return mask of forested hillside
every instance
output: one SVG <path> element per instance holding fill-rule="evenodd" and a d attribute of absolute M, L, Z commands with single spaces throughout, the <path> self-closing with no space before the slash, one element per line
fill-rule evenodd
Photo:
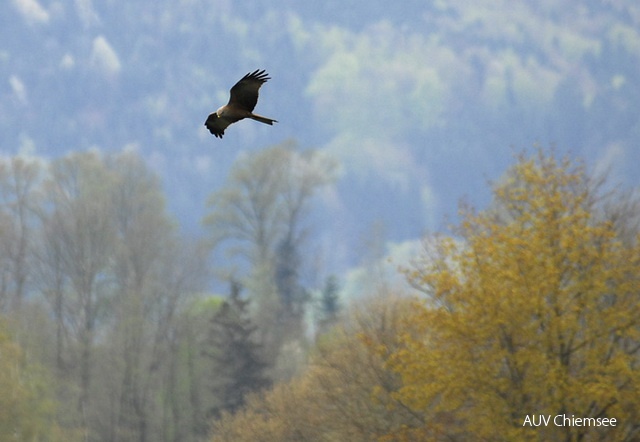
<path fill-rule="evenodd" d="M 408 2 L 391 6 L 386 2 L 353 1 L 342 6 L 330 1 L 314 4 L 185 0 L 180 2 L 104 1 L 11 0 L 0 5 L 0 148 L 8 155 L 27 150 L 48 158 L 94 146 L 110 152 L 128 148 L 138 151 L 163 180 L 170 206 L 186 229 L 196 229 L 204 212 L 203 199 L 224 182 L 231 164 L 240 151 L 251 151 L 294 138 L 302 148 L 321 148 L 338 159 L 343 170 L 333 199 L 322 202 L 335 221 L 323 236 L 324 248 L 342 244 L 332 260 L 341 271 L 359 261 L 351 250 L 362 226 L 377 221 L 385 222 L 390 241 L 414 239 L 426 228 L 438 228 L 444 216 L 455 212 L 457 201 L 463 195 L 484 204 L 489 194 L 475 191 L 507 166 L 513 145 L 519 150 L 539 141 L 585 157 L 591 163 L 614 167 L 624 181 L 636 178 L 632 165 L 638 162 L 640 71 L 640 13 L 634 2 L 579 1 L 575 2 L 494 1 Z M 262 90 L 258 110 L 281 121 L 272 128 L 247 122 L 230 129 L 223 141 L 212 138 L 203 126 L 207 114 L 226 102 L 229 87 L 247 72 L 264 67 L 273 78 Z"/>

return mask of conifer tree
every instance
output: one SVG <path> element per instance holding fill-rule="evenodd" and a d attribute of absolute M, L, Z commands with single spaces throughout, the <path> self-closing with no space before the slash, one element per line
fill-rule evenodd
<path fill-rule="evenodd" d="M 231 291 L 229 299 L 223 303 L 212 319 L 209 337 L 208 348 L 205 354 L 213 361 L 212 382 L 212 389 L 217 403 L 210 409 L 210 415 L 217 417 L 224 411 L 233 412 L 242 406 L 248 393 L 258 391 L 268 386 L 270 382 L 266 374 L 267 365 L 264 361 L 262 355 L 262 346 L 256 339 L 254 335 L 257 328 L 253 323 L 249 315 L 248 308 L 249 301 L 240 298 L 241 285 L 233 280 L 231 284 Z"/>
<path fill-rule="evenodd" d="M 332 275 L 327 278 L 319 299 L 318 306 L 319 315 L 318 322 L 318 333 L 325 333 L 331 325 L 336 322 L 340 310 L 339 295 L 340 288 L 338 280 L 336 276 Z"/>

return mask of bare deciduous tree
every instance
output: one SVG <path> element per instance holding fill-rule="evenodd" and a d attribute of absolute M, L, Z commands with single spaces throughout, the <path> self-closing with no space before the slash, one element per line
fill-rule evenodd
<path fill-rule="evenodd" d="M 335 178 L 335 162 L 315 150 L 298 151 L 292 143 L 285 143 L 239 159 L 233 167 L 227 185 L 222 189 L 212 194 L 209 200 L 210 214 L 203 220 L 210 230 L 210 236 L 215 247 L 226 245 L 225 250 L 235 267 L 228 268 L 226 277 L 240 278 L 237 273 L 245 273 L 243 284 L 253 297 L 256 310 L 256 322 L 260 327 L 270 353 L 275 358 L 287 335 L 299 337 L 304 310 L 308 297 L 299 279 L 304 265 L 302 249 L 309 230 L 305 222 L 314 196 Z"/>
<path fill-rule="evenodd" d="M 71 155 L 51 163 L 48 177 L 44 185 L 46 214 L 42 216 L 48 234 L 43 257 L 55 260 L 47 263 L 56 270 L 48 273 L 58 279 L 54 282 L 57 286 L 64 281 L 65 285 L 56 287 L 53 301 L 60 314 L 59 321 L 64 321 L 80 348 L 77 364 L 80 372 L 78 405 L 82 421 L 86 423 L 92 376 L 92 356 L 97 324 L 110 297 L 108 268 L 114 252 L 115 230 L 111 215 L 112 202 L 108 191 L 113 178 L 96 152 Z"/>
<path fill-rule="evenodd" d="M 37 161 L 16 157 L 0 163 L 0 304 L 0 311 L 6 309 L 18 309 L 21 305 L 26 293 L 26 287 L 30 274 L 30 263 L 33 245 L 31 241 L 38 204 L 37 188 L 41 178 L 41 167 Z"/>

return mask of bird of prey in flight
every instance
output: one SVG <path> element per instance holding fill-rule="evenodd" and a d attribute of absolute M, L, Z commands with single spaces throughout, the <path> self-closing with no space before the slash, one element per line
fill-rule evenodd
<path fill-rule="evenodd" d="M 270 78 L 264 70 L 257 70 L 247 74 L 234 85 L 230 90 L 230 98 L 227 104 L 208 116 L 205 125 L 210 132 L 218 138 L 222 138 L 224 134 L 224 130 L 231 124 L 243 119 L 248 118 L 267 124 L 272 125 L 276 120 L 257 115 L 252 112 L 256 105 L 258 100 L 259 88 Z"/>

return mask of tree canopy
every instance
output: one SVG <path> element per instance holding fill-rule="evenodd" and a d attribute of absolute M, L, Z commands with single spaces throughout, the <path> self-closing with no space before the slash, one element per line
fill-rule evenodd
<path fill-rule="evenodd" d="M 302 376 L 251 399 L 237 415 L 225 415 L 214 427 L 213 441 L 277 440 L 443 441 L 448 440 L 510 441 L 567 440 L 633 441 L 639 436 L 640 350 L 640 241 L 630 233 L 638 214 L 636 201 L 606 191 L 605 182 L 593 179 L 583 167 L 540 150 L 535 156 L 519 156 L 517 163 L 494 188 L 494 203 L 481 213 L 464 207 L 460 225 L 455 227 L 452 236 L 431 236 L 425 240 L 425 254 L 405 273 L 412 284 L 423 292 L 422 296 L 398 300 L 382 297 L 376 307 L 359 307 L 358 321 L 348 320 L 320 339 L 315 355 Z M 608 419 L 609 425 L 533 425 L 532 418 L 562 416 L 558 422 L 579 418 Z"/>
<path fill-rule="evenodd" d="M 422 265 L 407 273 L 412 282 L 428 293 L 428 300 L 419 303 L 413 320 L 423 325 L 423 336 L 405 339 L 406 346 L 392 357 L 389 365 L 402 376 L 404 385 L 398 397 L 412 408 L 427 415 L 425 434 L 479 440 L 632 440 L 639 432 L 640 355 L 640 258 L 638 240 L 624 241 L 614 221 L 618 217 L 613 207 L 609 213 L 600 212 L 598 188 L 583 168 L 540 152 L 533 158 L 522 157 L 495 189 L 495 206 L 484 212 L 465 211 L 458 238 L 437 240 Z M 524 424 L 526 416 L 536 414 L 618 419 L 616 427 L 549 426 L 537 428 Z"/>

